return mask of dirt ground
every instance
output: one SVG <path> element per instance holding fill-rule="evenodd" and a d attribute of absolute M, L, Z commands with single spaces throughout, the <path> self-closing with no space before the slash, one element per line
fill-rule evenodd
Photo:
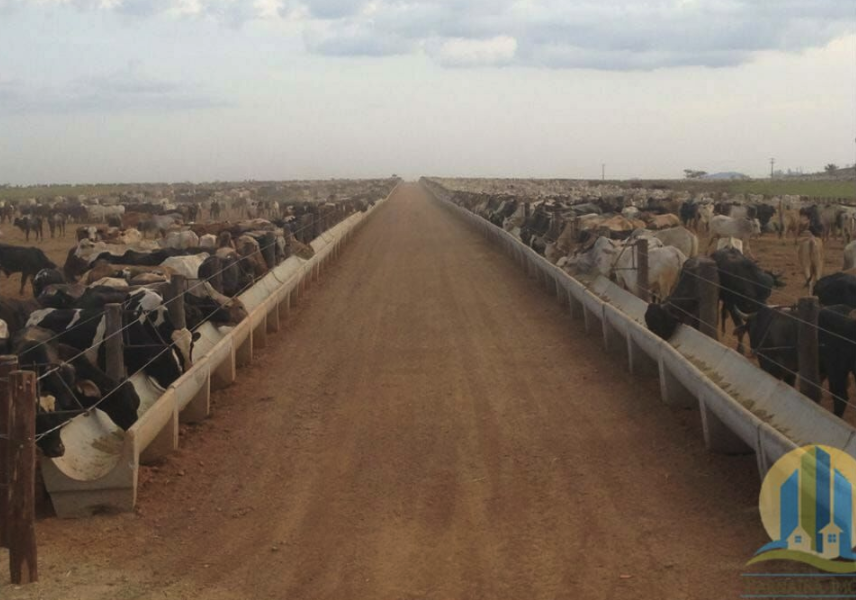
<path fill-rule="evenodd" d="M 69 522 L 47 517 L 37 522 L 42 583 L 21 589 L 10 588 L 5 569 L 0 569 L 0 597 L 10 600 L 237 599 L 579 598 L 720 599 L 739 595 L 744 562 L 767 540 L 757 514 L 758 478 L 753 456 L 716 456 L 703 449 L 698 411 L 669 409 L 659 401 L 657 381 L 632 379 L 557 303 L 481 237 L 412 186 L 405 186 L 366 225 L 303 301 L 284 328 L 230 389 L 215 393 L 213 418 L 182 433 L 181 449 L 160 465 L 143 469 L 138 511 Z"/>

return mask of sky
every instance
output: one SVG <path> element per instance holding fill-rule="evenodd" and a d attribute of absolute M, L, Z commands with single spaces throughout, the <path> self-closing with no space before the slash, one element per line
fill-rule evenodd
<path fill-rule="evenodd" d="M 604 164 L 607 178 L 677 178 L 686 168 L 765 175 L 774 156 L 777 168 L 816 171 L 831 162 L 842 165 L 856 162 L 856 4 L 845 0 L 431 0 L 0 0 L 0 184 L 232 180 L 404 176 L 566 177 L 599 178 Z"/>

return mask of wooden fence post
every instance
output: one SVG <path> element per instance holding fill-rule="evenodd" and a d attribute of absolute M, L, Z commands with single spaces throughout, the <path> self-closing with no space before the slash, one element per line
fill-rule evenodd
<path fill-rule="evenodd" d="M 124 359 L 124 337 L 123 333 L 119 333 L 123 326 L 123 318 L 122 305 L 118 303 L 105 304 L 106 344 L 106 372 L 109 377 L 117 381 L 121 381 L 126 378 Z"/>
<path fill-rule="evenodd" d="M 183 296 L 187 289 L 187 283 L 185 275 L 176 274 L 172 274 L 170 278 L 170 284 L 167 289 L 167 297 L 166 299 L 169 316 L 173 324 L 176 329 L 184 329 L 186 325 L 185 309 Z"/>
<path fill-rule="evenodd" d="M 637 287 L 638 295 L 644 302 L 651 302 L 649 275 L 648 239 L 643 237 L 636 240 L 637 262 Z"/>
<path fill-rule="evenodd" d="M 10 450 L 10 439 L 11 395 L 10 376 L 11 372 L 17 370 L 18 358 L 14 355 L 2 355 L 0 359 L 0 548 L 9 547 L 9 486 L 11 467 L 9 460 Z"/>
<path fill-rule="evenodd" d="M 320 215 L 320 208 L 318 204 L 314 204 L 312 210 L 312 220 L 313 224 L 312 231 L 312 236 L 310 239 L 310 241 L 320 236 L 321 230 L 322 225 Z"/>
<path fill-rule="evenodd" d="M 219 256 L 213 255 L 210 257 L 211 263 L 211 267 L 214 273 L 207 282 L 217 291 L 222 294 L 223 292 L 223 275 L 221 271 L 223 270 L 222 261 Z"/>
<path fill-rule="evenodd" d="M 35 433 L 36 407 L 36 374 L 30 371 L 15 371 L 10 374 L 12 394 L 10 428 L 11 434 L 10 457 L 12 468 L 10 473 L 9 550 L 10 579 L 12 584 L 17 585 L 32 583 L 38 581 L 37 553 L 35 533 Z"/>
<path fill-rule="evenodd" d="M 797 310 L 800 321 L 797 325 L 798 331 L 798 351 L 799 391 L 816 402 L 820 400 L 821 394 L 819 371 L 819 355 L 818 332 L 817 328 L 819 309 L 819 300 L 815 297 L 807 297 L 798 299 Z"/>
<path fill-rule="evenodd" d="M 266 242 L 265 245 L 260 247 L 260 251 L 264 261 L 269 269 L 276 267 L 276 237 L 273 236 L 273 242 Z"/>
<path fill-rule="evenodd" d="M 717 265 L 712 259 L 700 258 L 696 272 L 698 303 L 699 331 L 718 341 L 718 322 L 719 282 Z"/>

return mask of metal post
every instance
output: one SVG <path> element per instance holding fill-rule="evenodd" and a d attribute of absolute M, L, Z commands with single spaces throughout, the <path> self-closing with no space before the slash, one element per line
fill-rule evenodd
<path fill-rule="evenodd" d="M 719 281 L 717 264 L 712 259 L 700 257 L 696 271 L 696 276 L 699 325 L 699 331 L 718 341 L 718 326 Z"/>
<path fill-rule="evenodd" d="M 186 276 L 178 274 L 172 274 L 170 278 L 170 284 L 167 288 L 167 297 L 166 299 L 169 316 L 173 324 L 176 329 L 182 329 L 186 328 L 186 322 L 184 300 L 183 296 L 187 288 Z"/>
<path fill-rule="evenodd" d="M 10 428 L 11 433 L 10 454 L 10 462 L 12 469 L 10 474 L 9 537 L 9 563 L 11 584 L 16 585 L 38 582 L 37 551 L 35 533 L 35 473 L 36 467 L 35 452 L 36 390 L 36 374 L 30 371 L 15 371 L 10 374 L 12 394 Z"/>
<path fill-rule="evenodd" d="M 800 320 L 797 325 L 798 333 L 798 344 L 799 389 L 801 393 L 819 403 L 821 393 L 819 371 L 819 358 L 818 331 L 817 327 L 819 310 L 819 300 L 815 297 L 807 297 L 798 299 L 797 309 Z"/>
<path fill-rule="evenodd" d="M 651 298 L 650 294 L 649 273 L 648 239 L 643 237 L 638 239 L 636 243 L 637 257 L 637 295 L 646 302 L 650 302 Z"/>
<path fill-rule="evenodd" d="M 122 305 L 117 303 L 105 304 L 106 337 L 106 372 L 109 377 L 117 381 L 122 381 L 126 377 L 124 361 L 124 344 L 123 335 L 119 332 L 123 326 Z"/>
<path fill-rule="evenodd" d="M 9 546 L 9 483 L 11 470 L 11 465 L 9 461 L 10 449 L 9 439 L 10 433 L 11 397 L 10 374 L 17 369 L 18 360 L 16 355 L 2 355 L 0 359 L 0 548 Z"/>

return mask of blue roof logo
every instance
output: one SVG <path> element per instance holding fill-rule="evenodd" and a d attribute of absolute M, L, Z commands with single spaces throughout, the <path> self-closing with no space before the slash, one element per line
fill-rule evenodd
<path fill-rule="evenodd" d="M 841 451 L 827 446 L 813 445 L 794 450 L 780 458 L 767 474 L 762 485 L 759 507 L 764 526 L 772 541 L 761 548 L 747 564 L 753 564 L 769 560 L 790 560 L 806 563 L 826 572 L 839 573 L 856 573 L 856 554 L 854 550 L 854 482 L 856 482 L 856 459 Z"/>

